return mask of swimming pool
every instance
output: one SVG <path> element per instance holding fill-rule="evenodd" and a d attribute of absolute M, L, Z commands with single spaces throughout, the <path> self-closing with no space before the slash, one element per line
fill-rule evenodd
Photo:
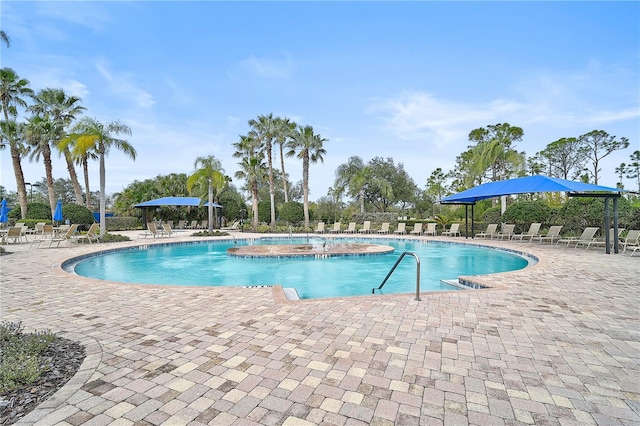
<path fill-rule="evenodd" d="M 389 245 L 396 249 L 393 253 L 362 256 L 261 258 L 241 258 L 227 255 L 227 249 L 240 245 L 273 244 L 300 244 L 307 239 L 270 239 L 195 242 L 183 244 L 164 244 L 144 246 L 89 257 L 65 266 L 66 270 L 91 278 L 128 283 L 185 286 L 245 286 L 280 285 L 285 288 L 295 288 L 300 298 L 305 299 L 362 295 L 371 295 L 371 288 L 378 287 L 403 251 L 415 252 L 421 258 L 421 292 L 460 289 L 441 282 L 462 276 L 486 274 L 521 269 L 529 265 L 527 258 L 503 251 L 462 244 L 454 244 L 430 241 L 391 239 L 339 239 L 345 242 L 364 242 Z M 415 293 L 416 277 L 416 262 L 410 257 L 402 261 L 382 290 L 376 290 L 376 294 Z"/>

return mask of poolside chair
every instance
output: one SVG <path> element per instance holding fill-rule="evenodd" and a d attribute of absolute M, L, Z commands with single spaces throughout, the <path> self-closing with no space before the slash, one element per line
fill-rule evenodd
<path fill-rule="evenodd" d="M 511 235 L 513 240 L 519 239 L 518 240 L 522 241 L 526 239 L 530 241 L 534 236 L 538 236 L 539 230 L 541 226 L 541 223 L 531 223 L 531 224 L 528 231 L 524 233 Z"/>
<path fill-rule="evenodd" d="M 414 225 L 414 229 L 411 231 L 410 232 L 411 235 L 421 235 L 422 233 L 422 224 L 421 222 L 419 223 L 415 223 Z"/>
<path fill-rule="evenodd" d="M 346 228 L 345 233 L 355 233 L 356 231 L 356 222 L 350 222 L 347 229 Z"/>
<path fill-rule="evenodd" d="M 459 229 L 460 224 L 456 223 L 455 223 L 451 225 L 448 231 L 445 231 L 441 234 L 444 236 L 461 236 Z"/>
<path fill-rule="evenodd" d="M 583 230 L 582 234 L 578 237 L 568 237 L 559 239 L 556 245 L 558 245 L 561 243 L 566 243 L 567 247 L 571 244 L 575 244 L 574 248 L 581 244 L 585 244 L 593 240 L 595 235 L 599 228 L 597 227 L 588 227 Z"/>
<path fill-rule="evenodd" d="M 364 221 L 363 226 L 362 228 L 357 231 L 360 233 L 367 233 L 367 234 L 371 232 L 371 221 Z"/>
<path fill-rule="evenodd" d="M 425 235 L 428 235 L 437 236 L 437 223 L 431 222 L 433 223 L 427 223 L 427 227 L 425 231 L 424 232 Z"/>
<path fill-rule="evenodd" d="M 49 224 L 45 224 L 42 228 L 42 232 L 34 238 L 30 246 L 31 249 L 37 244 L 38 248 L 41 243 L 54 238 L 55 234 L 54 226 Z"/>
<path fill-rule="evenodd" d="M 196 229 L 198 225 L 198 224 L 197 220 L 192 220 L 190 224 L 186 226 L 189 229 Z"/>
<path fill-rule="evenodd" d="M 390 226 L 389 222 L 385 222 L 381 224 L 381 229 L 377 231 L 379 235 L 380 234 L 389 234 L 389 226 Z"/>
<path fill-rule="evenodd" d="M 99 224 L 94 222 L 90 227 L 87 232 L 86 234 L 82 234 L 75 237 L 78 242 L 85 240 L 87 240 L 90 244 L 95 241 L 95 242 L 99 242 L 100 235 L 99 230 Z"/>
<path fill-rule="evenodd" d="M 331 230 L 328 231 L 331 233 L 340 233 L 341 231 L 341 223 L 339 222 L 334 222 L 333 227 Z"/>
<path fill-rule="evenodd" d="M 628 249 L 632 250 L 631 256 L 640 246 L 640 230 L 629 230 L 626 236 L 622 241 L 623 250 L 622 255 Z"/>
<path fill-rule="evenodd" d="M 489 224 L 487 227 L 486 231 L 477 233 L 474 237 L 484 238 L 488 238 L 486 237 L 492 238 L 497 232 L 497 230 L 498 224 Z"/>
<path fill-rule="evenodd" d="M 325 231 L 325 223 L 321 221 L 317 223 L 317 226 L 315 230 L 313 231 L 316 233 L 324 233 Z"/>
<path fill-rule="evenodd" d="M 157 229 L 155 222 L 148 222 L 147 225 L 148 230 L 142 233 L 138 234 L 138 238 L 150 236 L 154 238 L 156 238 L 160 237 L 160 234 Z"/>
<path fill-rule="evenodd" d="M 225 227 L 221 228 L 221 231 L 232 231 L 239 230 L 239 228 L 240 222 L 236 220 L 237 221 L 234 221 L 232 225 L 228 227 Z"/>
<path fill-rule="evenodd" d="M 76 242 L 76 237 L 75 235 L 77 231 L 78 224 L 71 224 L 64 234 L 55 236 L 49 240 L 49 248 L 56 242 L 56 247 L 59 247 L 61 243 L 66 242 L 70 246 L 72 242 Z"/>
<path fill-rule="evenodd" d="M 560 235 L 560 231 L 562 228 L 562 226 L 551 226 L 548 231 L 546 235 L 543 235 L 533 236 L 530 241 L 539 240 L 541 245 L 544 241 L 549 241 L 552 245 L 555 240 L 559 240 L 561 238 Z"/>
<path fill-rule="evenodd" d="M 169 223 L 165 223 L 164 225 L 163 223 L 163 229 L 161 233 L 163 237 L 164 236 L 171 237 L 174 233 Z"/>
<path fill-rule="evenodd" d="M 185 229 L 187 222 L 186 220 L 181 220 L 178 222 L 177 229 Z"/>
<path fill-rule="evenodd" d="M 609 241 L 610 247 L 613 247 L 616 239 L 619 239 L 620 235 L 626 228 L 618 228 L 618 233 L 619 234 L 615 235 L 615 228 L 610 228 L 608 233 L 609 235 Z M 588 249 L 592 246 L 597 247 L 606 247 L 606 239 L 603 237 L 599 238 L 595 238 L 591 241 L 586 244 L 586 249 Z"/>
<path fill-rule="evenodd" d="M 196 227 L 199 229 L 208 229 L 208 220 L 203 220 L 199 226 Z"/>
<path fill-rule="evenodd" d="M 513 234 L 514 233 L 515 225 L 513 224 L 505 224 L 502 230 L 491 237 L 491 239 L 496 238 L 505 239 L 509 240 Z"/>
<path fill-rule="evenodd" d="M 397 228 L 394 232 L 394 234 L 406 234 L 406 223 L 404 222 L 399 222 Z"/>
<path fill-rule="evenodd" d="M 21 226 L 15 226 L 9 228 L 5 236 L 5 241 L 9 242 L 9 240 L 13 240 L 13 243 L 21 243 L 23 238 L 24 238 L 24 242 L 28 242 L 26 236 L 26 234 L 23 234 L 23 230 Z"/>

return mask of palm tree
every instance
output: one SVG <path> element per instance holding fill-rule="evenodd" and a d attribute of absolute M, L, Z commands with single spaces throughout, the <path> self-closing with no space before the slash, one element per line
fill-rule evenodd
<path fill-rule="evenodd" d="M 364 189 L 366 185 L 365 172 L 366 167 L 362 159 L 358 156 L 353 156 L 348 158 L 347 163 L 339 165 L 335 172 L 335 180 L 334 185 L 336 193 L 340 198 L 345 191 L 352 197 L 357 197 L 360 201 L 360 207 L 361 213 L 364 213 L 364 203 L 365 199 L 364 194 Z"/>
<path fill-rule="evenodd" d="M 4 114 L 5 122 L 10 123 L 10 117 L 14 118 L 18 116 L 17 107 L 27 108 L 27 102 L 22 98 L 32 95 L 33 91 L 29 87 L 29 81 L 25 79 L 21 79 L 11 68 L 2 68 L 0 71 L 0 107 Z M 26 218 L 27 208 L 27 198 L 24 175 L 21 164 L 23 149 L 22 139 L 17 137 L 13 137 L 8 139 L 16 183 L 22 219 Z M 14 132 L 14 136 L 19 135 Z"/>
<path fill-rule="evenodd" d="M 29 159 L 39 161 L 42 155 L 45 171 L 49 202 L 52 213 L 56 206 L 56 197 L 54 187 L 54 181 L 52 169 L 51 150 L 50 141 L 59 138 L 62 128 L 48 116 L 35 115 L 29 119 L 26 125 L 26 138 L 27 142 L 32 148 Z"/>
<path fill-rule="evenodd" d="M 322 144 L 328 140 L 323 138 L 318 135 L 314 134 L 312 126 L 308 125 L 304 127 L 300 125 L 292 140 L 289 145 L 290 149 L 286 155 L 289 157 L 296 155 L 297 150 L 297 157 L 303 161 L 303 205 L 305 222 L 304 226 L 309 227 L 309 202 L 308 198 L 309 192 L 309 167 L 310 163 L 323 162 L 323 156 L 327 153 Z"/>
<path fill-rule="evenodd" d="M 288 203 L 288 195 L 287 180 L 284 161 L 284 148 L 294 133 L 297 125 L 288 118 L 282 118 L 278 117 L 276 120 L 276 125 L 277 129 L 275 141 L 279 144 L 279 149 L 281 162 L 282 180 L 285 203 Z"/>
<path fill-rule="evenodd" d="M 52 136 L 56 138 L 49 141 L 51 146 L 57 148 L 61 155 L 65 157 L 70 178 L 73 186 L 77 204 L 82 205 L 83 203 L 82 189 L 79 182 L 75 168 L 74 161 L 68 143 L 60 143 L 64 136 L 64 131 L 79 114 L 86 109 L 79 104 L 80 98 L 73 96 L 67 96 L 63 89 L 57 89 L 47 88 L 39 91 L 34 98 L 35 103 L 29 109 L 35 113 L 44 116 L 49 116 L 58 127 L 62 130 Z"/>
<path fill-rule="evenodd" d="M 75 148 L 76 152 L 90 151 L 95 152 L 99 159 L 100 191 L 100 233 L 102 237 L 106 232 L 105 214 L 106 212 L 106 192 L 105 188 L 106 184 L 105 159 L 112 147 L 121 151 L 135 161 L 137 153 L 131 144 L 127 140 L 115 138 L 116 135 L 131 135 L 131 129 L 125 124 L 119 121 L 114 121 L 104 124 L 93 118 L 85 117 L 78 123 L 77 130 L 79 130 Z"/>
<path fill-rule="evenodd" d="M 249 124 L 252 129 L 249 134 L 255 139 L 260 141 L 266 152 L 268 168 L 270 203 L 271 220 L 270 225 L 272 230 L 274 230 L 276 221 L 275 210 L 275 197 L 272 154 L 273 142 L 277 137 L 278 131 L 277 119 L 275 119 L 271 113 L 266 116 L 262 115 L 258 117 L 258 120 L 249 119 Z"/>
<path fill-rule="evenodd" d="M 212 234 L 214 225 L 214 188 L 215 190 L 216 198 L 224 188 L 227 182 L 222 167 L 221 162 L 213 156 L 197 157 L 194 163 L 195 172 L 187 179 L 187 188 L 190 193 L 196 184 L 206 183 L 208 190 L 208 231 Z M 215 223 L 218 224 L 217 210 L 215 216 Z"/>
<path fill-rule="evenodd" d="M 78 135 L 77 134 L 78 129 L 75 126 L 72 130 L 72 134 L 69 134 L 58 143 L 58 148 L 70 153 L 71 158 L 78 164 L 82 166 L 85 186 L 85 194 L 84 198 L 86 207 L 91 210 L 91 197 L 88 166 L 88 160 L 98 160 L 99 158 L 95 152 L 89 146 L 84 150 L 78 149 L 76 145 Z"/>
<path fill-rule="evenodd" d="M 257 230 L 259 217 L 258 210 L 259 189 L 258 182 L 263 179 L 266 173 L 266 167 L 264 163 L 264 152 L 258 149 L 261 143 L 249 136 L 241 136 L 241 140 L 233 144 L 237 151 L 232 155 L 237 158 L 241 158 L 240 164 L 240 170 L 235 173 L 235 177 L 246 180 L 247 189 L 250 193 L 252 198 L 252 230 Z"/>

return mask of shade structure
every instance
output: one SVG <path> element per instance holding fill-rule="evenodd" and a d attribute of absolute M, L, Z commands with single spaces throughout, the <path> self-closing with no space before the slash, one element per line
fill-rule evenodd
<path fill-rule="evenodd" d="M 58 199 L 55 210 L 53 214 L 53 221 L 59 222 L 63 220 L 62 203 L 62 201 Z"/>
<path fill-rule="evenodd" d="M 526 177 L 486 183 L 478 186 L 444 198 L 439 201 L 443 204 L 473 204 L 478 201 L 485 199 L 506 195 L 545 192 L 595 193 L 600 192 L 614 192 L 618 194 L 623 191 L 619 189 L 561 179 L 540 175 Z"/>
<path fill-rule="evenodd" d="M 4 223 L 8 222 L 8 211 L 9 211 L 6 199 L 2 199 L 2 200 L 0 204 L 0 223 Z"/>
<path fill-rule="evenodd" d="M 215 208 L 222 208 L 223 206 L 215 202 L 213 202 L 212 205 Z M 209 202 L 208 202 L 203 205 L 206 207 L 210 206 L 209 205 Z"/>
<path fill-rule="evenodd" d="M 134 205 L 134 207 L 149 207 L 172 206 L 199 206 L 201 202 L 200 198 L 196 197 L 164 197 L 152 200 L 151 200 Z"/>

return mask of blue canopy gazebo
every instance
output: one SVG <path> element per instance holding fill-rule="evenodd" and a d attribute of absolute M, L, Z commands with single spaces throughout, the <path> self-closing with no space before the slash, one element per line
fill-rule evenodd
<path fill-rule="evenodd" d="M 135 207 L 143 209 L 143 223 L 147 224 L 146 223 L 146 208 L 151 208 L 165 206 L 193 206 L 197 207 L 201 205 L 201 199 L 197 197 L 162 197 L 160 198 L 151 200 L 136 204 Z M 213 205 L 214 208 L 223 208 L 220 204 L 214 202 Z M 209 203 L 208 202 L 203 205 L 208 207 Z"/>
<path fill-rule="evenodd" d="M 609 234 L 606 230 L 610 229 L 609 200 L 613 198 L 614 222 L 614 235 L 618 235 L 618 200 L 621 196 L 622 190 L 617 188 L 613 188 L 562 179 L 541 175 L 530 176 L 486 183 L 478 186 L 444 198 L 440 200 L 440 204 L 460 204 L 466 206 L 466 221 L 467 231 L 466 235 L 468 239 L 468 206 L 472 206 L 472 238 L 474 237 L 473 230 L 473 208 L 476 202 L 481 200 L 508 195 L 547 192 L 565 192 L 571 197 L 596 197 L 605 199 L 605 239 L 606 252 L 610 254 L 609 239 Z M 614 252 L 618 254 L 618 239 L 614 239 Z"/>

